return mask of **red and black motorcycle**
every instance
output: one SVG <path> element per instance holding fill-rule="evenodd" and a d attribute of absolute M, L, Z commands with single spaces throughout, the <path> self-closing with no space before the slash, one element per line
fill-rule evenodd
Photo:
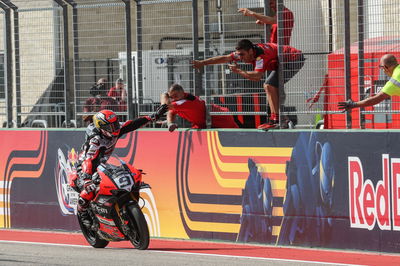
<path fill-rule="evenodd" d="M 80 227 L 84 236 L 90 245 L 96 248 L 103 248 L 107 246 L 110 241 L 122 241 L 126 240 L 130 241 L 136 249 L 143 250 L 147 249 L 149 244 L 149 231 L 147 223 L 139 205 L 139 190 L 151 187 L 147 184 L 143 183 L 142 178 L 143 172 L 124 162 L 119 159 L 120 165 L 115 165 L 103 163 L 97 168 L 97 172 L 93 176 L 93 182 L 99 186 L 95 197 L 89 205 L 88 212 L 92 221 L 91 226 L 85 226 L 77 214 Z M 76 172 L 71 174 L 76 175 Z"/>

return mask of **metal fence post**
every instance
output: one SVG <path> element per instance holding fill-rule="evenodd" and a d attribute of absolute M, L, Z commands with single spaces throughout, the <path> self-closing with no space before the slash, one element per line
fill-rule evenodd
<path fill-rule="evenodd" d="M 280 127 L 282 127 L 282 123 L 283 121 L 281 113 L 285 110 L 283 110 L 283 105 L 281 105 L 281 100 L 283 95 L 284 89 L 284 80 L 283 76 L 284 72 L 282 68 L 283 64 L 283 44 L 280 37 L 283 36 L 284 32 L 284 22 L 283 11 L 284 5 L 283 0 L 277 0 L 277 10 L 278 34 L 277 43 L 278 41 L 278 60 L 279 64 L 278 68 L 279 84 L 279 89 L 278 87 L 279 93 L 278 107 L 279 109 L 279 119 Z"/>
<path fill-rule="evenodd" d="M 69 29 L 68 10 L 68 6 L 61 0 L 54 0 L 63 10 L 63 28 L 64 62 L 64 86 L 65 116 L 65 125 L 67 128 L 70 127 L 71 118 L 70 101 L 71 103 L 70 96 L 71 86 L 69 77 L 70 75 L 69 70 L 70 66 L 69 61 L 70 63 L 69 46 Z"/>
<path fill-rule="evenodd" d="M 345 100 L 351 98 L 351 59 L 350 54 L 351 52 L 350 47 L 351 49 L 350 30 L 350 4 L 349 0 L 345 0 L 343 5 L 344 19 L 345 19 L 344 24 L 345 29 L 344 30 L 344 49 L 345 71 Z M 350 129 L 351 127 L 352 129 L 352 122 L 351 111 L 347 111 L 346 114 L 346 128 Z"/>
<path fill-rule="evenodd" d="M 328 16 L 329 32 L 328 37 L 329 49 L 329 53 L 332 53 L 333 49 L 333 15 L 332 8 L 333 10 L 332 0 L 328 0 Z"/>
<path fill-rule="evenodd" d="M 6 84 L 7 84 L 5 93 L 6 97 L 6 101 L 7 123 L 7 127 L 10 128 L 12 127 L 13 113 L 12 107 L 13 99 L 13 77 L 12 70 L 13 72 L 12 63 L 12 56 L 13 50 L 12 52 L 11 23 L 11 8 L 0 1 L 0 7 L 5 13 L 4 23 L 5 25 L 5 51 L 6 61 L 5 59 L 6 65 L 5 70 L 6 74 L 5 76 L 6 80 Z"/>
<path fill-rule="evenodd" d="M 137 74 L 138 84 L 138 91 L 136 97 L 137 111 L 138 115 L 140 110 L 139 106 L 143 103 L 143 66 L 142 68 L 143 61 L 143 57 L 142 53 L 143 49 L 142 30 L 142 11 L 141 0 L 135 0 L 137 4 L 136 19 L 136 29 L 137 39 L 136 37 L 137 45 L 136 43 L 137 51 L 137 58 L 138 70 Z"/>
<path fill-rule="evenodd" d="M 193 59 L 198 61 L 199 57 L 199 48 L 198 21 L 198 0 L 193 0 L 192 3 L 192 34 L 193 54 Z M 193 70 L 195 72 L 194 79 L 194 87 L 195 95 L 201 95 L 202 87 L 202 79 L 201 74 L 199 71 Z"/>
<path fill-rule="evenodd" d="M 125 32 L 126 36 L 126 49 L 127 71 L 127 89 L 128 93 L 127 95 L 128 119 L 133 119 L 138 116 L 137 109 L 135 109 L 133 103 L 133 99 L 137 99 L 136 90 L 133 90 L 134 86 L 132 76 L 133 78 L 132 61 L 132 40 L 131 33 L 132 35 L 131 16 L 131 4 L 130 0 L 122 0 L 125 4 L 125 16 L 126 28 Z M 133 92 L 136 95 L 133 98 Z"/>
<path fill-rule="evenodd" d="M 18 7 L 9 1 L 2 1 L 13 10 L 14 20 L 14 50 L 15 72 L 15 76 L 16 98 L 16 109 L 17 113 L 21 112 L 21 104 L 20 97 L 21 93 L 20 78 L 20 58 L 19 37 L 19 18 Z M 17 114 L 16 119 L 16 127 L 19 127 L 21 124 L 21 119 Z"/>
<path fill-rule="evenodd" d="M 267 16 L 271 16 L 270 0 L 264 0 L 264 15 Z M 269 42 L 270 38 L 271 29 L 271 25 L 267 24 L 264 24 L 265 36 L 265 42 Z"/>
<path fill-rule="evenodd" d="M 70 89 L 73 89 L 75 94 L 77 90 L 77 84 L 80 84 L 79 79 L 79 75 L 77 74 L 79 67 L 79 51 L 78 46 L 79 48 L 78 27 L 78 11 L 76 7 L 77 4 L 72 0 L 63 0 L 67 3 L 72 7 L 72 26 L 73 48 L 73 57 L 74 65 L 73 63 L 74 73 L 74 79 L 75 81 L 73 87 Z M 75 122 L 78 123 L 76 114 L 77 112 L 77 104 L 75 101 L 76 97 L 74 97 L 74 110 L 73 110 Z"/>
<path fill-rule="evenodd" d="M 364 32 L 364 1 L 362 0 L 358 0 L 358 73 L 359 95 L 359 100 L 363 100 L 365 96 L 364 87 L 365 89 L 364 78 L 365 74 L 364 67 L 365 69 L 364 58 L 365 60 L 364 51 L 364 37 L 365 39 Z M 360 128 L 364 129 L 365 127 L 365 114 L 363 113 L 364 109 L 365 108 L 360 108 L 359 116 L 360 122 Z"/>
<path fill-rule="evenodd" d="M 204 26 L 203 24 L 204 30 L 204 59 L 209 58 L 211 55 L 210 47 L 211 43 L 210 37 L 210 23 L 209 18 L 210 14 L 209 9 L 209 0 L 204 0 L 204 8 L 203 12 Z M 207 66 L 204 66 L 205 78 L 205 86 L 204 91 L 206 103 L 206 107 L 208 111 L 207 114 L 209 114 L 209 109 L 211 105 L 211 83 L 210 85 L 211 76 L 210 78 L 211 67 Z M 211 117 L 212 116 L 208 115 L 206 117 L 206 121 L 207 127 L 211 127 Z"/>

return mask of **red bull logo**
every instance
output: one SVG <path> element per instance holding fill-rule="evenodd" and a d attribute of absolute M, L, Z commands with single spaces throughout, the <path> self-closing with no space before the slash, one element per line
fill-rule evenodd
<path fill-rule="evenodd" d="M 75 165 L 75 164 L 78 160 L 78 155 L 75 151 L 73 147 L 70 152 L 69 150 L 68 153 L 68 158 L 69 162 L 73 165 Z"/>
<path fill-rule="evenodd" d="M 358 157 L 348 157 L 349 196 L 349 202 L 350 222 L 352 228 L 361 228 L 371 230 L 377 225 L 382 230 L 391 230 L 400 231 L 400 158 L 389 158 L 389 154 L 382 154 L 382 179 L 377 182 L 375 187 L 372 181 L 364 176 L 362 163 Z"/>

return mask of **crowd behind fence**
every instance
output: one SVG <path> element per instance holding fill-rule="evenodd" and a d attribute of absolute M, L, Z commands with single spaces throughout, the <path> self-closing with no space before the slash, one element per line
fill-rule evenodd
<path fill-rule="evenodd" d="M 271 33 L 270 25 L 258 25 L 253 17 L 245 16 L 237 10 L 244 7 L 260 14 L 277 17 L 278 32 L 279 70 L 281 78 L 286 70 L 283 64 L 283 52 L 287 28 L 285 13 L 286 8 L 293 13 L 294 21 L 289 45 L 302 51 L 305 58 L 304 64 L 298 73 L 286 83 L 280 78 L 280 120 L 290 119 L 297 128 L 314 128 L 323 124 L 325 128 L 400 128 L 400 99 L 396 96 L 375 106 L 346 112 L 338 110 L 337 103 L 346 99 L 361 100 L 378 92 L 388 79 L 378 67 L 380 56 L 390 52 L 400 59 L 399 5 L 396 0 L 276 0 L 276 14 L 271 7 L 271 0 L 86 0 L 0 0 L 0 119 L 3 127 L 82 127 L 90 122 L 90 117 L 100 108 L 113 109 L 123 120 L 152 113 L 160 103 L 160 95 L 175 83 L 181 84 L 186 91 L 202 98 L 208 106 L 217 104 L 227 108 L 228 112 L 216 112 L 209 107 L 210 116 L 233 115 L 240 127 L 255 128 L 266 121 L 269 110 L 267 98 L 263 85 L 265 78 L 259 81 L 250 81 L 231 71 L 227 64 L 207 65 L 199 72 L 192 67 L 192 61 L 231 53 L 240 39 L 247 39 L 255 43 L 269 42 Z M 252 65 L 239 63 L 239 68 L 252 71 Z"/>

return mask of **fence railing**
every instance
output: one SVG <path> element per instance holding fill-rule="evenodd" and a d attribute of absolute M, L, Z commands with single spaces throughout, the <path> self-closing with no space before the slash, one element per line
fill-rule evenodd
<path fill-rule="evenodd" d="M 113 109 L 124 119 L 151 113 L 160 102 L 160 95 L 174 83 L 180 83 L 186 91 L 201 97 L 208 105 L 217 104 L 227 108 L 228 112 L 216 112 L 210 108 L 210 115 L 232 115 L 241 127 L 254 128 L 267 121 L 269 110 L 265 83 L 269 72 L 259 81 L 251 81 L 231 71 L 227 64 L 205 66 L 201 72 L 194 70 L 190 61 L 232 53 L 239 39 L 247 39 L 255 43 L 273 42 L 271 25 L 257 24 L 255 17 L 245 16 L 237 10 L 243 7 L 255 12 L 277 18 L 277 42 L 279 54 L 280 121 L 290 119 L 299 128 L 313 128 L 323 120 L 326 128 L 400 128 L 400 102 L 397 96 L 376 106 L 345 113 L 338 111 L 337 102 L 347 99 L 359 100 L 377 93 L 388 79 L 378 67 L 380 57 L 386 53 L 392 53 L 400 59 L 399 6 L 396 0 L 202 0 L 42 0 L 38 1 L 18 0 L 0 0 L 0 121 L 3 127 L 83 127 L 90 121 L 90 117 L 101 108 Z M 285 44 L 302 51 L 305 60 L 299 71 L 289 80 L 293 66 L 285 63 Z M 239 68 L 248 71 L 254 70 L 251 64 L 238 63 Z"/>

